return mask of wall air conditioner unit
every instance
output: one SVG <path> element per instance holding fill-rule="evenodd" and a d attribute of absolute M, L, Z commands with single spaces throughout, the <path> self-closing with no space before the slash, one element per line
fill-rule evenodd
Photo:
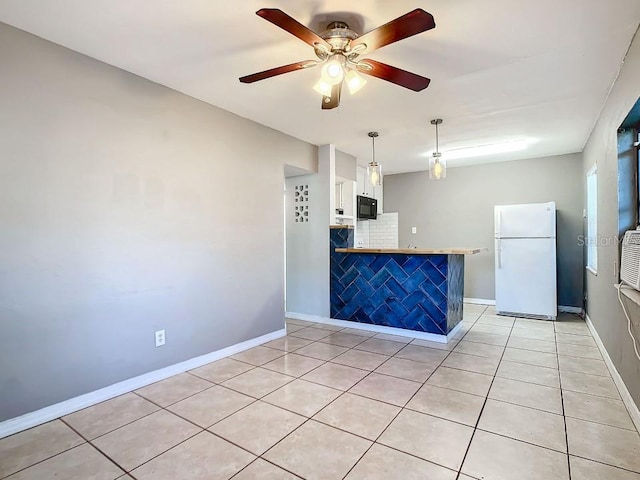
<path fill-rule="evenodd" d="M 640 290 L 640 230 L 632 230 L 626 232 L 623 240 L 620 273 L 621 281 L 626 284 L 637 290 Z"/>

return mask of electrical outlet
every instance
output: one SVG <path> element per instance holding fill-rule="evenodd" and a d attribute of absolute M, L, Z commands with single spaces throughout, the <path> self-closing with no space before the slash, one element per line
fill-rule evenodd
<path fill-rule="evenodd" d="M 417 227 L 413 226 L 415 227 L 411 227 L 411 232 L 412 234 L 416 234 L 417 232 Z"/>
<path fill-rule="evenodd" d="M 166 338 L 165 337 L 165 330 L 163 329 L 164 330 L 159 330 L 155 332 L 155 346 L 157 347 L 165 345 Z"/>

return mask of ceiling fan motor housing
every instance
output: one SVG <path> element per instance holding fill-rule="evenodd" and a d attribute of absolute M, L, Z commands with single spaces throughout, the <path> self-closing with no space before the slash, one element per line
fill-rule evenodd
<path fill-rule="evenodd" d="M 323 60 L 327 58 L 331 53 L 342 52 L 346 51 L 351 41 L 355 39 L 359 36 L 356 32 L 350 29 L 346 23 L 338 21 L 335 21 L 328 24 L 327 29 L 320 34 L 320 37 L 330 44 L 332 48 L 331 52 L 327 52 L 321 48 L 314 48 L 315 52 L 318 57 Z"/>

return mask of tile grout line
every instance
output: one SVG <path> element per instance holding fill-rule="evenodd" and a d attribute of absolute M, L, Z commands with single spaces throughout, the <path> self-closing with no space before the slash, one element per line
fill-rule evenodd
<path fill-rule="evenodd" d="M 301 415 L 306 420 L 303 422 L 297 427 L 283 437 L 274 444 L 268 448 L 265 452 L 258 456 L 258 458 L 261 458 L 266 461 L 273 464 L 273 462 L 270 462 L 268 459 L 264 458 L 264 455 L 274 448 L 283 441 L 301 428 L 310 421 L 313 420 L 316 422 L 320 423 L 331 428 L 336 428 L 336 430 L 338 430 L 348 434 L 356 436 L 360 438 L 365 438 L 350 432 L 348 432 L 332 426 L 326 424 L 317 420 L 314 420 L 313 417 L 329 406 L 335 402 L 344 395 L 352 388 L 356 386 L 359 383 L 370 375 L 374 371 L 367 371 L 370 372 L 366 375 L 347 390 L 344 391 L 340 390 L 341 393 L 336 398 L 331 401 L 326 405 L 313 414 L 310 418 L 305 415 Z M 349 351 L 355 349 L 352 347 L 341 347 L 343 348 L 347 348 L 347 350 L 346 350 L 340 354 L 337 355 L 330 360 L 325 360 L 324 363 L 315 368 L 308 372 L 301 376 L 307 375 L 306 374 L 319 368 L 327 363 L 330 363 L 334 358 L 348 352 Z M 298 415 L 300 414 L 287 409 L 280 406 L 275 406 L 278 408 L 282 408 L 282 409 Z M 314 343 L 324 343 L 319 341 L 325 338 L 326 338 L 331 335 L 326 335 L 328 336 L 318 340 L 312 341 L 310 345 Z M 363 341 L 363 342 L 358 343 L 356 346 L 371 338 L 372 338 L 376 335 L 372 335 L 374 336 L 366 337 Z M 283 387 L 284 385 L 280 387 L 279 387 L 272 391 L 275 391 Z M 334 388 L 332 387 L 327 387 L 326 385 L 318 384 L 328 388 Z M 227 441 L 229 441 L 229 440 L 223 437 L 219 437 Z M 266 396 L 270 394 L 266 394 L 258 400 L 265 397 Z M 355 466 L 360 460 L 359 458 L 354 465 Z M 296 379 L 300 379 L 302 380 L 300 377 L 296 377 Z M 409 344 L 412 342 L 408 342 L 405 346 Z M 283 468 L 279 465 L 276 465 L 280 468 Z M 287 354 L 290 353 L 294 353 L 292 352 L 286 352 Z M 342 365 L 345 366 L 349 367 L 351 366 L 346 365 Z M 371 446 L 366 450 L 368 451 L 371 447 Z M 366 371 L 367 370 L 359 369 L 360 370 Z M 372 441 L 368 439 L 364 440 L 370 441 Z M 242 409 L 237 412 L 234 413 L 237 413 L 242 410 Z M 235 446 L 236 444 L 232 442 L 229 443 L 233 443 Z M 350 367 L 353 368 L 357 368 L 358 367 Z M 301 337 L 295 337 L 298 338 L 303 338 Z M 366 352 L 369 353 L 374 353 L 372 352 Z M 342 364 L 335 364 L 337 365 L 341 365 Z M 375 443 L 373 441 L 372 445 Z M 308 357 L 311 358 L 315 358 L 313 357 Z M 299 348 L 303 348 L 305 347 L 301 347 Z M 384 361 L 386 362 L 388 359 Z M 311 382 L 309 383 L 313 383 L 315 382 Z M 270 392 L 268 393 L 272 393 L 274 392 Z M 363 398 L 367 398 L 369 397 L 365 397 Z M 264 403 L 268 403 L 270 402 L 266 402 Z M 381 403 L 385 403 L 387 402 L 383 402 Z M 283 469 L 287 471 L 289 470 Z M 397 408 L 397 405 L 393 405 L 396 406 Z M 309 339 L 304 339 L 307 340 Z M 331 345 L 333 344 L 328 344 Z M 301 355 L 303 354 L 298 354 Z"/>
<path fill-rule="evenodd" d="M 348 471 L 343 478 L 344 480 L 358 464 L 371 449 L 376 444 L 384 446 L 388 448 L 392 448 L 397 451 L 407 454 L 407 453 L 392 447 L 379 443 L 377 442 L 398 417 L 405 409 L 405 408 L 426 383 L 428 380 L 442 363 L 446 360 L 451 353 L 451 351 L 448 351 L 444 358 L 440 361 L 436 367 L 422 384 L 403 406 L 401 406 L 398 412 L 362 455 L 358 459 L 352 466 Z M 435 464 L 440 466 L 444 468 L 449 468 L 442 465 L 436 464 L 425 459 L 412 455 L 413 456 L 427 462 Z M 411 342 L 397 352 L 398 353 L 408 346 Z M 364 380 L 365 376 L 361 381 Z"/>
<path fill-rule="evenodd" d="M 571 465 L 569 447 L 568 433 L 567 424 L 566 412 L 564 402 L 564 394 L 562 386 L 562 377 L 559 370 L 558 376 L 559 378 L 562 411 L 564 428 L 565 440 L 567 452 L 567 457 L 566 457 L 568 472 L 569 480 L 571 480 Z M 556 352 L 557 350 L 557 339 L 556 334 L 558 333 L 555 327 L 555 321 L 554 323 L 554 338 L 556 338 Z M 558 366 L 560 366 L 558 360 Z"/>
<path fill-rule="evenodd" d="M 119 478 L 128 473 L 126 469 L 107 454 L 95 445 L 89 440 L 85 438 L 82 434 L 69 424 L 60 416 L 60 420 L 71 429 L 78 435 L 85 440 L 87 444 L 96 450 L 111 462 L 125 473 L 116 478 Z"/>
<path fill-rule="evenodd" d="M 351 468 L 343 478 L 344 480 L 355 467 L 375 444 L 383 445 L 388 448 L 393 448 L 382 444 L 379 444 L 378 441 L 384 434 L 411 401 L 417 394 L 426 384 L 431 377 L 435 372 L 444 362 L 451 354 L 453 349 L 448 351 L 444 358 L 440 361 L 436 367 L 422 384 L 411 397 L 398 412 L 391 421 L 387 425 L 383 430 L 376 438 L 370 446 L 358 460 L 354 464 Z M 427 462 L 435 464 L 434 462 L 429 462 L 428 460 L 415 456 L 415 457 Z M 465 337 L 468 331 L 461 337 L 460 341 Z M 442 465 L 436 464 L 444 468 L 449 468 Z M 407 453 L 400 450 L 394 449 L 403 453 Z M 474 325 L 477 320 L 474 321 Z M 457 343 L 459 344 L 459 340 Z M 461 465 L 462 468 L 462 462 Z"/>
<path fill-rule="evenodd" d="M 483 413 L 489 398 L 490 393 L 496 378 L 498 369 L 506 351 L 506 346 L 498 363 L 498 365 L 492 379 L 488 390 L 479 414 L 474 427 L 468 444 L 460 464 L 460 468 L 458 471 L 458 476 L 455 478 L 459 479 L 462 474 L 463 476 L 462 470 L 469 452 L 475 435 L 478 430 L 478 426 Z M 515 319 L 510 331 L 509 338 L 511 337 L 511 333 L 515 325 Z"/>
<path fill-rule="evenodd" d="M 372 441 L 348 431 L 337 428 L 331 425 L 327 425 L 323 422 L 311 418 L 316 415 L 328 407 L 335 402 L 340 398 L 347 393 L 350 393 L 349 391 L 361 382 L 366 378 L 372 373 L 376 370 L 369 370 L 359 369 L 365 371 L 370 372 L 366 375 L 347 390 L 343 391 L 340 395 L 319 410 L 311 417 L 305 417 L 308 419 L 300 425 L 295 429 L 290 432 L 272 446 L 264 453 L 266 453 L 272 449 L 286 438 L 293 434 L 293 433 L 299 429 L 309 421 L 312 420 L 327 426 L 331 428 L 335 428 L 338 430 L 348 434 L 358 436 L 356 437 L 362 438 L 368 441 Z M 371 448 L 375 444 L 377 443 L 377 439 L 385 432 L 388 427 L 402 411 L 405 407 L 399 407 L 400 409 L 397 415 L 391 421 L 383 431 L 372 443 L 369 447 L 364 453 L 354 464 L 349 470 L 346 475 L 351 471 Z M 353 347 L 342 347 L 347 349 L 347 350 L 329 360 L 325 361 L 325 363 L 335 363 L 330 361 L 343 354 L 348 352 L 350 350 L 354 350 L 356 346 L 371 338 L 375 338 L 375 335 L 364 338 L 366 339 L 364 340 Z M 452 351 L 448 351 L 447 354 L 434 370 L 427 378 L 420 388 L 417 390 L 411 398 L 418 392 L 435 371 L 441 364 L 449 355 Z M 396 354 L 403 350 L 407 345 L 411 344 L 413 340 L 412 340 L 404 344 L 404 345 Z M 395 356 L 388 356 L 389 358 L 380 364 L 377 368 L 378 368 L 389 360 Z M 347 365 L 343 365 L 352 368 L 358 368 Z M 321 339 L 315 341 L 315 343 L 319 343 Z M 405 405 L 409 403 L 411 399 L 405 403 Z M 393 405 L 394 407 L 398 407 L 397 405 Z M 320 368 L 321 365 L 315 368 Z M 340 364 L 336 363 L 336 365 L 342 365 Z M 356 395 L 358 394 L 351 393 L 351 394 Z M 398 376 L 393 378 L 399 378 Z M 368 398 L 367 396 L 362 398 Z M 375 401 L 381 401 L 376 399 Z M 381 403 L 387 403 L 386 401 Z M 327 338 L 326 336 L 322 339 Z M 403 342 L 397 342 L 400 343 L 405 343 Z M 367 352 L 370 353 L 375 353 L 373 352 Z M 428 348 L 427 346 L 423 348 Z M 406 453 L 405 451 L 401 453 Z M 419 456 L 415 458 L 420 458 Z M 259 457 L 262 458 L 262 455 Z M 427 461 L 422 459 L 420 460 Z M 302 337 L 297 337 L 300 338 Z M 420 363 L 422 362 L 417 362 Z M 309 373 L 311 372 L 306 372 Z M 418 383 L 420 382 L 415 382 Z M 325 386 L 327 385 L 322 385 Z M 362 395 L 357 395 L 360 396 Z M 283 407 L 278 407 L 281 408 Z M 399 451 L 401 450 L 396 450 Z M 432 463 L 434 462 L 429 462 Z"/>
<path fill-rule="evenodd" d="M 43 463 L 82 446 L 86 445 L 93 446 L 81 436 L 84 441 L 81 443 L 50 456 L 44 459 L 35 462 L 31 464 L 20 469 L 10 473 L 6 476 L 0 477 L 0 480 L 8 479 L 13 476 L 35 466 Z M 73 428 L 69 427 L 77 434 L 80 435 Z M 119 468 L 122 468 L 117 464 L 115 465 Z M 60 418 L 51 421 L 61 420 Z M 112 461 L 108 456 L 107 458 Z M 64 421 L 66 426 L 68 426 Z"/>
<path fill-rule="evenodd" d="M 78 432 L 60 417 L 61 420 L 85 440 L 90 445 L 97 450 L 121 469 L 127 474 L 131 475 L 132 471 L 142 466 L 185 442 L 206 431 L 210 434 L 217 436 L 212 432 L 207 429 L 211 427 L 204 428 L 190 420 L 166 408 L 181 402 L 198 394 L 211 389 L 216 386 L 220 386 L 224 388 L 229 388 L 222 385 L 192 374 L 195 377 L 212 383 L 212 385 L 202 390 L 183 398 L 164 407 L 152 400 L 141 395 L 136 391 L 128 392 L 134 394 L 158 407 L 158 409 L 150 413 L 110 431 L 96 437 L 91 440 L 87 440 Z M 178 443 L 138 465 L 131 470 L 128 470 L 114 460 L 110 457 L 93 443 L 96 440 L 116 431 L 137 421 L 147 417 L 162 410 L 163 410 L 184 420 L 197 427 L 200 431 Z M 254 368 L 250 369 L 235 375 L 224 381 L 227 381 L 249 371 L 254 370 L 259 367 L 234 359 L 233 360 L 250 365 Z M 238 411 L 237 411 L 218 421 L 221 421 L 227 418 L 241 410 L 255 403 L 260 399 L 248 396 L 255 400 Z M 236 446 L 255 456 L 253 453 L 237 445 Z M 233 444 L 228 440 L 218 436 L 218 437 Z M 232 357 L 224 357 L 228 359 Z M 219 422 L 215 422 L 212 426 Z M 183 373 L 189 373 L 188 371 Z M 236 390 L 230 389 L 228 389 L 234 391 Z M 242 393 L 241 391 L 236 393 Z"/>

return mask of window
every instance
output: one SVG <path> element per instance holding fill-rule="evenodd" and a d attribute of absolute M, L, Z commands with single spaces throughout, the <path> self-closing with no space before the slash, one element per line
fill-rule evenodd
<path fill-rule="evenodd" d="M 596 275 L 597 272 L 597 248 L 598 244 L 597 237 L 597 167 L 594 165 L 587 174 L 587 243 L 587 269 Z"/>

